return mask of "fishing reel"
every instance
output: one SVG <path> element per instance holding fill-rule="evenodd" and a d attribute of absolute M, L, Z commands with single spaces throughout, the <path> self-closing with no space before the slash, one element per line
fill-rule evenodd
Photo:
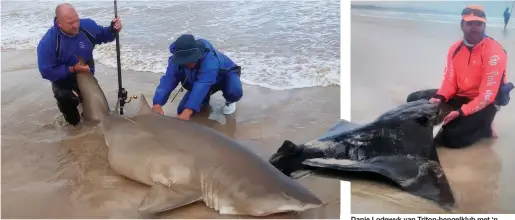
<path fill-rule="evenodd" d="M 128 102 L 127 100 L 126 103 L 130 103 L 132 100 L 133 99 L 137 99 L 138 96 L 136 95 L 134 95 L 130 97 L 129 98 Z"/>
<path fill-rule="evenodd" d="M 137 95 L 133 95 L 130 97 L 128 97 L 128 92 L 124 89 L 126 88 L 122 88 L 121 92 L 117 90 L 119 99 L 122 103 L 122 100 L 124 104 L 129 103 L 134 99 L 137 99 L 138 97 Z"/>
<path fill-rule="evenodd" d="M 120 115 L 123 115 L 123 111 L 124 107 L 125 104 L 131 102 L 133 98 L 134 99 L 137 99 L 137 96 L 135 95 L 131 96 L 127 102 L 127 90 L 126 92 L 125 88 L 120 89 L 122 90 L 118 90 L 118 94 L 119 106 Z"/>

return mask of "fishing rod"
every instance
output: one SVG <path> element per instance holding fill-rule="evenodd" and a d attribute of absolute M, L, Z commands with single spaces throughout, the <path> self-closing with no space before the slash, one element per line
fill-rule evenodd
<path fill-rule="evenodd" d="M 120 53 L 119 33 L 115 29 L 116 44 L 117 60 L 118 80 L 118 97 L 120 110 L 120 115 L 123 115 L 123 111 L 125 103 L 126 103 L 127 95 L 127 91 L 122 86 L 121 66 Z M 114 10 L 115 18 L 118 18 L 117 11 L 117 0 L 114 0 Z"/>

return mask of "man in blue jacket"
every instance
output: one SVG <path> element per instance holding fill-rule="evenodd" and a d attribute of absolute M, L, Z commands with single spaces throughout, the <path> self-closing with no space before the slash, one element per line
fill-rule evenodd
<path fill-rule="evenodd" d="M 511 13 L 510 15 L 509 7 L 506 7 L 504 13 L 503 12 L 504 20 L 504 24 L 505 22 L 504 29 L 505 31 L 508 24 L 510 17 Z"/>
<path fill-rule="evenodd" d="M 119 18 L 114 19 L 109 27 L 105 27 L 98 25 L 94 20 L 87 18 L 80 19 L 74 7 L 66 2 L 57 6 L 55 12 L 54 24 L 41 39 L 37 47 L 38 68 L 43 79 L 51 80 L 54 96 L 57 101 L 57 106 L 67 122 L 75 126 L 79 123 L 81 117 L 77 107 L 82 100 L 76 81 L 76 74 L 80 73 L 89 72 L 94 74 L 95 70 L 93 56 L 93 50 L 95 45 L 111 42 L 115 40 L 115 31 L 119 32 L 122 26 Z"/>
<path fill-rule="evenodd" d="M 175 42 L 171 44 L 169 49 L 172 54 L 168 61 L 168 66 L 166 72 L 161 78 L 153 99 L 153 110 L 158 113 L 163 114 L 162 106 L 166 103 L 171 93 L 177 86 L 179 81 L 188 92 L 184 96 L 179 104 L 177 111 L 178 117 L 183 120 L 189 120 L 193 113 L 200 112 L 201 108 L 209 105 L 210 96 L 221 90 L 226 101 L 223 110 L 223 114 L 232 114 L 236 109 L 236 102 L 240 100 L 243 95 L 242 84 L 240 80 L 241 68 L 225 55 L 214 48 L 210 42 L 202 38 L 195 40 L 194 36 L 189 34 L 184 34 L 177 38 Z"/>

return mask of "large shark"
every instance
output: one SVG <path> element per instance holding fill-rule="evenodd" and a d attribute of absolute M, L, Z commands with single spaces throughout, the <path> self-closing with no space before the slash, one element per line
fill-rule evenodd
<path fill-rule="evenodd" d="M 92 121 L 99 121 L 104 134 L 108 152 L 108 161 L 112 169 L 119 174 L 133 180 L 151 187 L 148 194 L 142 201 L 138 210 L 148 215 L 174 209 L 202 200 L 204 204 L 222 214 L 261 216 L 286 212 L 300 212 L 325 205 L 322 201 L 305 187 L 285 175 L 245 146 L 213 129 L 196 123 L 154 113 L 142 94 L 136 116 L 129 117 L 110 112 L 104 94 L 94 77 L 89 73 L 79 73 L 77 79 L 84 101 L 84 119 Z"/>
<path fill-rule="evenodd" d="M 287 140 L 268 161 L 291 178 L 301 178 L 312 174 L 330 172 L 339 176 L 343 176 L 352 172 L 373 173 L 378 174 L 392 181 L 408 192 L 435 202 L 446 209 L 452 209 L 455 204 L 454 196 L 445 174 L 441 166 L 433 139 L 433 127 L 443 120 L 444 111 L 449 109 L 431 104 L 425 99 L 404 104 L 383 114 L 371 123 L 360 125 L 343 120 L 331 128 L 321 137 L 306 143 L 297 145 Z"/>

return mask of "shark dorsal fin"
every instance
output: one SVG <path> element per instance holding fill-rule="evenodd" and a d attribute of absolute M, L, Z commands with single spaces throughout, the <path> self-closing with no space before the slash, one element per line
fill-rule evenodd
<path fill-rule="evenodd" d="M 144 94 L 141 94 L 140 97 L 140 102 L 137 111 L 137 115 L 150 114 L 154 112 L 148 103 Z"/>

